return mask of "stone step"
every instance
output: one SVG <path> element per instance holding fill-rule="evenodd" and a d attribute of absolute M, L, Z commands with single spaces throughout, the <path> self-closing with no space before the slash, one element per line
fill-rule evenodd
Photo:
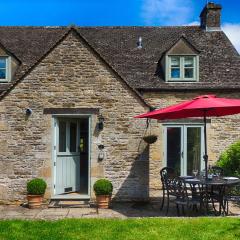
<path fill-rule="evenodd" d="M 88 200 L 51 200 L 48 206 L 48 208 L 89 208 L 90 206 L 90 201 Z"/>

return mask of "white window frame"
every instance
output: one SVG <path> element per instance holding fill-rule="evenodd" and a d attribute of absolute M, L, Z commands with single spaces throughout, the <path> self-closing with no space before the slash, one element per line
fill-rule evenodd
<path fill-rule="evenodd" d="M 0 58 L 5 58 L 6 60 L 6 78 L 4 79 L 0 79 L 0 83 L 8 82 L 10 81 L 11 71 L 11 57 L 7 56 L 0 56 Z"/>
<path fill-rule="evenodd" d="M 166 70 L 165 68 L 166 76 L 166 81 L 169 82 L 180 82 L 178 83 L 185 82 L 195 82 L 199 81 L 199 56 L 194 54 L 188 54 L 176 55 L 172 54 L 166 56 Z M 193 57 L 194 61 L 194 65 L 193 70 L 194 68 L 193 78 L 185 78 L 184 75 L 185 74 L 184 59 L 186 57 Z M 180 57 L 180 78 L 172 78 L 171 75 L 171 57 Z"/>

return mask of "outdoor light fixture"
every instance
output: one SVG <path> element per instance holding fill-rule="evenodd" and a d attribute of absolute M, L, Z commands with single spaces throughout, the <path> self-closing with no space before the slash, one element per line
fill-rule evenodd
<path fill-rule="evenodd" d="M 30 116 L 32 113 L 32 109 L 31 108 L 27 108 L 25 112 L 27 116 Z"/>
<path fill-rule="evenodd" d="M 98 160 L 100 161 L 104 160 L 105 156 L 105 153 L 103 149 L 104 149 L 104 145 L 103 144 L 99 144 L 101 145 L 98 145 L 99 152 L 98 156 Z"/>
<path fill-rule="evenodd" d="M 103 130 L 104 126 L 104 117 L 100 114 L 98 117 L 98 128 L 100 131 Z"/>

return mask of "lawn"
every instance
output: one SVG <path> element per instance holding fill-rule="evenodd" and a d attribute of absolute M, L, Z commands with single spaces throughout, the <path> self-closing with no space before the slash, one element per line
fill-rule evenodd
<path fill-rule="evenodd" d="M 12 239 L 17 240 L 42 239 L 46 240 L 51 239 L 65 239 L 69 240 L 74 239 L 89 239 L 106 240 L 113 239 L 130 240 L 135 239 L 140 240 L 144 239 L 147 240 L 158 239 L 162 240 L 167 239 L 190 240 L 205 240 L 209 239 L 214 240 L 218 240 L 222 239 L 227 240 L 240 239 L 240 218 L 196 218 L 192 219 L 188 218 L 182 219 L 168 218 L 154 219 L 146 218 L 144 219 L 112 220 L 110 219 L 71 219 L 56 221 L 34 221 L 12 220 L 0 221 L 0 239 Z"/>

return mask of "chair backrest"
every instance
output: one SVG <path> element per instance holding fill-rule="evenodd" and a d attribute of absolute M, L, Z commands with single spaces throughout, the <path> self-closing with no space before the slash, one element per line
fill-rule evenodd
<path fill-rule="evenodd" d="M 165 167 L 160 170 L 160 175 L 162 183 L 164 184 L 165 182 L 168 178 L 172 178 L 176 177 L 174 169 L 169 167 Z"/>
<path fill-rule="evenodd" d="M 177 198 L 178 199 L 184 201 L 188 201 L 189 199 L 187 187 L 184 179 L 176 178 L 175 181 L 175 194 Z"/>
<path fill-rule="evenodd" d="M 211 169 L 213 174 L 216 175 L 223 176 L 224 174 L 224 169 L 220 167 L 216 166 L 212 166 Z"/>
<path fill-rule="evenodd" d="M 175 170 L 172 168 L 169 167 L 165 167 L 160 170 L 160 174 L 161 178 L 164 178 L 162 179 L 166 178 L 171 177 L 171 178 L 177 176 L 175 174 Z"/>
<path fill-rule="evenodd" d="M 173 168 L 165 167 L 160 170 L 160 174 L 163 187 L 163 188 L 167 190 L 167 191 L 170 195 L 173 194 L 175 195 L 175 176 L 176 178 L 175 172 Z"/>

